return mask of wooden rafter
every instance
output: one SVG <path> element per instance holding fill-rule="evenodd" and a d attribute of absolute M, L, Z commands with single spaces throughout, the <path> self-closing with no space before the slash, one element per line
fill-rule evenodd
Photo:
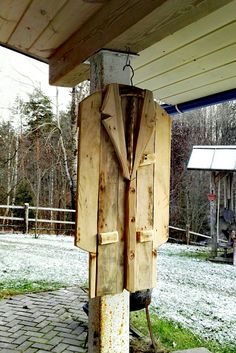
<path fill-rule="evenodd" d="M 49 60 L 50 68 L 50 84 L 57 85 L 72 86 L 76 83 L 73 79 L 72 70 L 75 78 L 79 65 L 99 50 L 103 48 L 124 51 L 128 46 L 131 52 L 138 52 L 150 46 L 159 40 L 193 22 L 229 2 L 231 0 L 204 0 L 200 2 L 195 0 L 185 0 L 177 1 L 174 7 L 172 0 L 132 0 L 128 1 L 124 0 L 112 0 L 108 2 L 97 12 L 63 44 L 59 47 Z"/>

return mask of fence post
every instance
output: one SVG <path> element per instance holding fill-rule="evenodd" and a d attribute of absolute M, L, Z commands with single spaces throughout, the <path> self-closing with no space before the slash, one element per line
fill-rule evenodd
<path fill-rule="evenodd" d="M 190 225 L 188 224 L 186 224 L 186 242 L 188 246 L 190 243 Z"/>
<path fill-rule="evenodd" d="M 232 231 L 233 235 L 232 239 L 233 241 L 233 265 L 236 266 L 236 236 L 235 231 Z"/>
<path fill-rule="evenodd" d="M 29 229 L 28 225 L 29 227 L 29 203 L 25 203 L 24 206 L 24 233 L 27 234 L 28 234 Z"/>

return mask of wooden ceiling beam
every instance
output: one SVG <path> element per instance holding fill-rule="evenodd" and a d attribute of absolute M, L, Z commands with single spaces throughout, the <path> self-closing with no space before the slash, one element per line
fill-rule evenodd
<path fill-rule="evenodd" d="M 130 27 L 140 21 L 143 17 L 148 15 L 156 8 L 162 5 L 167 0 L 128 0 L 110 0 L 97 12 L 76 32 L 71 36 L 69 40 L 64 43 L 49 60 L 50 67 L 49 76 L 50 84 L 55 85 L 60 84 L 61 79 L 65 76 L 78 65 L 82 63 L 102 48 L 107 46 L 107 44 L 120 35 Z"/>
<path fill-rule="evenodd" d="M 128 49 L 132 52 L 138 52 L 148 47 L 169 35 L 230 2 L 230 0 L 146 0 L 110 0 L 97 12 L 62 45 L 57 50 L 49 60 L 49 80 L 51 85 L 73 86 L 81 81 L 81 78 L 88 78 L 88 68 L 80 67 L 81 64 L 95 53 L 101 49 L 110 49 L 119 51 L 123 51 Z"/>

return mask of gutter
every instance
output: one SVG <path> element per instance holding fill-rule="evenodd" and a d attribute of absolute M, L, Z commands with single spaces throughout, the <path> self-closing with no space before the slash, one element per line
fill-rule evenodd
<path fill-rule="evenodd" d="M 196 109 L 202 108 L 208 106 L 214 105 L 233 100 L 236 100 L 236 89 L 232 89 L 230 90 L 229 90 L 211 95 L 193 100 L 182 103 L 176 105 L 162 104 L 161 107 L 164 108 L 169 115 L 181 114 L 182 113 Z"/>

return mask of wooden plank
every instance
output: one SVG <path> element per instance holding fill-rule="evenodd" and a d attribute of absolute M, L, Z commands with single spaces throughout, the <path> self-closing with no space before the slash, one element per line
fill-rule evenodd
<path fill-rule="evenodd" d="M 48 25 L 35 42 L 30 49 L 33 54 L 47 58 L 52 55 L 56 48 L 57 48 L 63 43 L 81 26 L 87 21 L 89 17 L 93 15 L 103 4 L 100 2 L 86 2 L 82 0 L 67 0 L 64 6 L 61 10 L 57 12 Z M 78 67 L 74 71 L 81 71 Z M 68 78 L 68 80 L 71 79 L 72 73 Z M 76 85 L 78 82 L 82 82 L 77 80 Z"/>
<path fill-rule="evenodd" d="M 210 84 L 223 80 L 227 78 L 232 79 L 232 73 L 236 72 L 236 61 L 223 65 L 208 71 L 204 73 L 198 74 L 190 78 L 184 79 L 179 82 L 166 86 L 158 90 L 159 97 L 163 97 L 167 101 L 170 96 L 179 94 L 196 88 L 203 87 Z"/>
<path fill-rule="evenodd" d="M 125 288 L 131 292 L 135 292 L 137 287 L 136 280 L 136 272 L 137 264 L 138 260 L 136 250 L 136 191 L 137 187 L 136 186 L 136 178 L 131 180 L 128 184 L 126 194 L 126 208 L 127 206 L 126 213 L 127 217 L 126 232 L 126 240 L 127 244 L 126 255 L 126 264 L 127 268 Z"/>
<path fill-rule="evenodd" d="M 28 50 L 44 30 L 50 23 L 56 14 L 63 6 L 66 2 L 66 0 L 57 0 L 56 2 L 52 1 L 44 0 L 37 1 L 33 0 L 24 15 L 21 19 L 16 29 L 12 34 L 7 43 L 15 47 L 21 48 L 23 50 Z"/>
<path fill-rule="evenodd" d="M 18 22 L 23 15 L 27 9 L 31 2 L 31 0 L 4 0 L 6 1 L 1 1 L 0 18 L 0 42 L 5 43 L 7 43 L 9 38 L 16 27 L 18 23 Z"/>
<path fill-rule="evenodd" d="M 113 49 L 119 48 L 121 50 L 126 51 L 128 42 L 132 52 L 139 52 L 168 36 L 183 28 L 218 9 L 231 2 L 231 0 L 215 0 L 217 1 L 209 0 L 204 0 L 196 6 L 195 0 L 186 0 L 178 1 L 173 7 L 173 0 L 168 1 L 168 0 L 161 3 L 156 2 L 156 8 L 149 14 L 143 17 L 137 24 L 132 26 L 126 31 L 125 31 L 118 37 L 108 44 L 106 48 Z"/>
<path fill-rule="evenodd" d="M 50 83 L 55 85 L 60 83 L 60 79 L 65 76 L 78 65 L 82 63 L 90 57 L 96 52 L 102 48 L 105 48 L 110 41 L 119 35 L 152 11 L 166 0 L 153 1 L 149 0 L 144 3 L 142 0 L 131 0 L 128 2 L 125 0 L 110 0 L 104 6 L 88 19 L 89 20 L 73 34 L 68 41 L 64 43 L 50 59 Z M 82 46 L 84 50 L 80 50 Z"/>
<path fill-rule="evenodd" d="M 137 212 L 136 219 L 137 233 L 143 234 L 145 242 L 137 242 L 136 248 L 137 258 L 138 258 L 136 272 L 136 287 L 138 290 L 152 288 L 155 284 L 155 272 L 153 272 L 153 248 L 154 206 L 154 164 L 150 164 L 138 168 L 137 173 Z M 145 150 L 145 154 L 154 153 L 155 143 L 155 135 L 153 134 Z"/>
<path fill-rule="evenodd" d="M 131 178 L 135 177 L 136 173 L 145 149 L 154 131 L 155 125 L 155 106 L 153 98 L 153 95 L 151 91 L 146 91 L 145 94 L 143 105 L 141 118 L 137 141 L 137 146 L 136 146 L 134 162 Z"/>
<path fill-rule="evenodd" d="M 171 27 L 172 33 L 206 15 L 228 3 L 231 0 L 204 0 L 196 7 L 194 0 L 183 0 L 173 7 L 173 2 L 170 0 L 159 0 L 155 1 L 149 0 L 145 1 L 139 0 L 132 0 L 128 1 L 122 0 L 111 0 L 104 6 L 93 16 L 71 36 L 69 40 L 62 45 L 50 59 L 50 83 L 59 85 L 62 78 L 65 80 L 66 75 L 78 65 L 82 63 L 96 52 L 102 48 L 126 51 L 128 42 L 131 52 L 138 52 L 150 46 L 168 35 Z M 79 49 L 83 46 L 83 50 Z"/>
<path fill-rule="evenodd" d="M 119 88 L 118 84 L 112 84 L 108 86 L 101 110 L 103 114 L 110 116 L 102 120 L 104 126 L 107 132 L 110 137 L 115 150 L 123 172 L 124 177 L 130 180 L 130 174 L 128 169 L 127 158 L 126 145 L 125 136 L 123 115 L 122 111 L 121 100 L 119 93 Z"/>
<path fill-rule="evenodd" d="M 236 87 L 236 75 L 231 75 L 231 78 L 227 77 L 224 79 L 206 84 L 201 85 L 198 87 L 191 89 L 182 91 L 165 98 L 161 98 L 170 104 L 174 104 L 173 105 L 199 98 L 209 96 L 209 95 L 233 89 Z M 154 91 L 154 96 L 156 99 L 160 99 L 160 97 L 158 91 Z"/>
<path fill-rule="evenodd" d="M 141 83 L 142 87 L 146 87 L 151 90 L 156 90 L 157 88 L 160 90 L 164 87 L 174 84 L 189 78 L 194 79 L 195 76 L 202 74 L 206 75 L 210 71 L 218 67 L 221 67 L 234 61 L 236 53 L 236 46 L 235 39 L 233 36 L 236 31 L 236 23 L 235 21 L 233 32 L 232 30 L 230 44 L 222 43 L 225 36 L 214 38 L 218 45 L 212 53 L 210 50 L 204 56 L 204 48 L 201 42 L 194 43 L 195 47 L 195 51 L 199 54 L 195 55 L 194 50 L 191 54 L 192 47 L 188 48 L 183 48 L 179 54 L 177 51 L 176 55 L 173 53 L 168 57 L 151 65 L 149 69 L 151 69 L 150 73 L 146 72 L 142 73 L 143 80 Z M 212 43 L 211 38 L 206 38 L 205 47 L 208 43 Z M 192 57 L 188 63 L 188 55 Z M 209 49 L 212 45 L 208 44 Z M 162 64 L 164 60 L 164 66 Z M 154 71 L 156 75 L 153 75 Z M 222 45 L 222 48 L 219 46 Z"/>
<path fill-rule="evenodd" d="M 156 116 L 157 120 L 156 125 L 156 131 L 155 148 L 157 157 L 157 161 L 155 165 L 154 180 L 155 180 L 154 189 L 154 198 L 155 202 L 154 211 L 154 227 L 155 231 L 154 244 L 154 250 L 160 245 L 167 241 L 168 237 L 169 215 L 169 208 L 170 186 L 170 165 L 171 143 L 171 119 L 165 111 L 156 103 Z"/>
<path fill-rule="evenodd" d="M 96 278 L 97 260 L 97 254 L 95 253 L 89 253 L 89 298 L 94 298 L 96 295 Z"/>
<path fill-rule="evenodd" d="M 215 55 L 217 61 L 222 60 L 221 56 L 221 50 L 227 50 L 227 47 L 231 47 L 235 42 L 235 38 L 234 34 L 236 29 L 236 22 L 231 22 L 225 26 L 217 29 L 213 32 L 207 33 L 203 36 L 196 37 L 196 39 L 181 45 L 183 39 L 178 38 L 179 42 L 175 43 L 175 49 L 168 52 L 163 52 L 161 56 L 159 51 L 156 51 L 156 58 L 150 58 L 150 61 L 145 63 L 140 64 L 140 68 L 134 60 L 135 66 L 135 84 L 138 85 L 145 81 L 165 73 L 171 72 L 180 67 L 187 65 L 186 68 L 191 67 L 191 63 L 196 68 L 204 68 L 204 65 L 208 64 L 208 66 L 213 63 L 206 57 L 209 55 Z M 181 32 L 186 31 L 183 33 L 184 39 L 191 30 L 187 27 Z"/>
<path fill-rule="evenodd" d="M 133 65 L 135 72 L 134 82 L 139 81 L 138 75 L 139 69 L 158 59 L 164 58 L 171 53 L 173 54 L 181 48 L 183 48 L 192 43 L 193 44 L 200 38 L 204 38 L 212 33 L 213 35 L 218 32 L 218 29 L 223 29 L 231 25 L 235 21 L 236 5 L 236 1 L 230 1 L 227 5 L 223 6 L 215 11 L 206 16 L 205 16 L 185 27 L 171 34 L 144 50 L 139 53 L 140 55 L 134 60 Z M 226 46 L 230 38 L 225 37 Z M 211 42 L 207 44 L 211 46 Z"/>
<path fill-rule="evenodd" d="M 101 131 L 100 163 L 99 170 L 100 168 L 99 193 L 98 226 L 98 233 L 117 232 L 117 223 L 118 203 L 119 167 L 111 141 L 104 128 Z M 102 296 L 108 294 L 115 294 L 123 292 L 123 281 L 119 281 L 121 275 L 123 278 L 123 268 L 120 264 L 119 255 L 119 250 L 120 242 L 103 245 L 98 244 L 97 271 L 96 296 Z M 122 287 L 118 286 L 122 282 Z"/>
<path fill-rule="evenodd" d="M 100 149 L 100 138 L 101 122 L 100 109 L 102 101 L 101 93 L 97 92 L 90 96 L 80 103 L 79 130 L 79 152 L 78 175 L 78 187 L 77 191 L 78 197 L 78 201 L 76 221 L 75 245 L 83 249 L 93 253 L 97 253 L 97 240 L 98 208 L 98 196 L 99 174 L 99 164 L 100 162 L 98 150 Z"/>
<path fill-rule="evenodd" d="M 153 230 L 145 230 L 141 231 L 137 231 L 137 242 L 141 242 L 140 243 L 153 241 L 154 236 L 153 233 L 154 233 Z"/>
<path fill-rule="evenodd" d="M 60 86 L 65 87 L 73 87 L 77 85 L 79 83 L 89 79 L 90 77 L 90 66 L 88 63 L 84 63 L 76 67 L 72 70 L 69 73 L 66 77 L 67 78 L 62 78 L 60 82 Z"/>
<path fill-rule="evenodd" d="M 98 235 L 99 241 L 99 245 L 104 245 L 118 242 L 119 238 L 118 232 L 116 231 L 112 232 L 100 233 Z"/>

